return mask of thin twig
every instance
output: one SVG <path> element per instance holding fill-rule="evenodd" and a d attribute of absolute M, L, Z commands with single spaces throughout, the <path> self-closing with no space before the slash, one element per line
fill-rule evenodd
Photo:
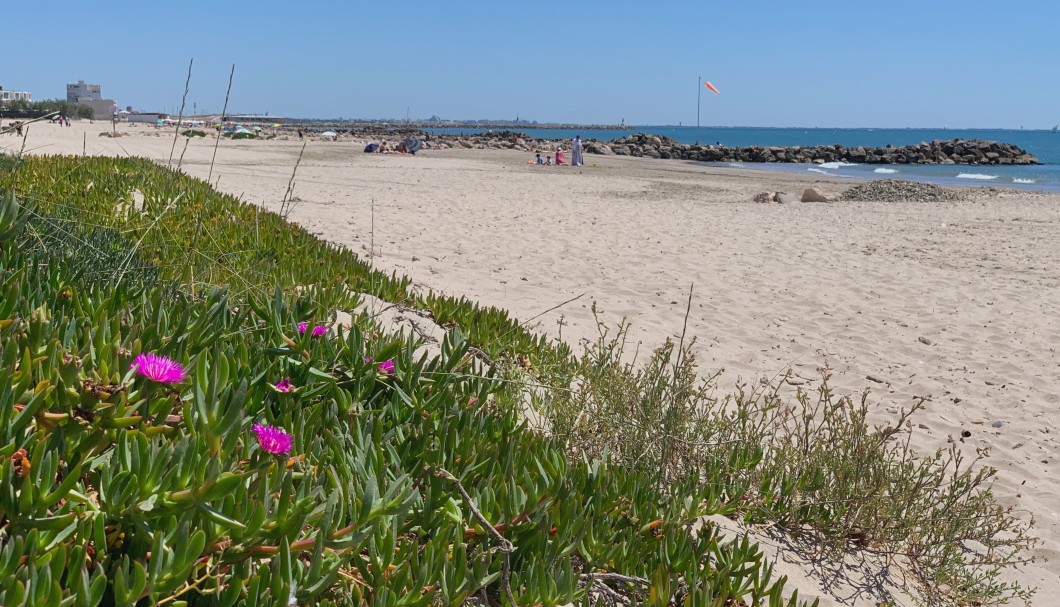
<path fill-rule="evenodd" d="M 287 205 L 293 201 L 293 190 L 295 182 L 295 178 L 302 158 L 307 145 L 309 141 L 305 141 L 301 149 L 295 164 L 286 190 L 282 201 L 279 214 L 286 221 L 291 210 Z"/>
<path fill-rule="evenodd" d="M 623 605 L 630 604 L 631 601 L 613 589 L 602 582 L 598 581 L 591 581 L 589 584 L 591 590 L 596 590 L 605 596 L 603 598 L 609 599 L 612 605 Z"/>
<path fill-rule="evenodd" d="M 604 582 L 615 582 L 643 587 L 647 588 L 651 585 L 650 581 L 644 578 L 628 576 L 615 573 L 589 573 L 580 575 L 579 579 L 581 583 L 589 585 L 590 589 L 599 591 L 614 603 L 629 604 L 634 604 L 633 598 L 622 595 Z"/>
<path fill-rule="evenodd" d="M 233 64 L 230 73 L 226 95 L 221 117 L 223 127 L 223 122 L 227 111 L 234 74 L 235 64 Z M 223 128 L 217 132 L 217 138 L 215 142 L 215 146 L 206 182 L 210 183 L 215 162 L 218 147 L 222 136 Z"/>
<path fill-rule="evenodd" d="M 19 121 L 24 129 L 29 125 L 38 122 L 44 121 L 59 113 L 58 111 L 53 111 L 37 118 L 26 121 Z M 0 134 L 5 134 L 16 131 L 18 127 L 14 126 L 4 127 L 0 126 Z M 26 134 L 25 130 L 24 135 Z"/>
<path fill-rule="evenodd" d="M 173 140 L 167 166 L 171 165 L 176 143 L 179 136 L 180 128 L 183 118 L 183 113 L 185 109 L 186 101 L 190 86 L 190 81 L 192 73 L 192 68 L 194 59 L 192 58 L 189 63 L 188 71 L 182 100 L 176 123 Z"/>
<path fill-rule="evenodd" d="M 526 326 L 531 322 L 545 315 L 579 299 L 585 296 L 588 293 L 583 293 L 560 303 L 522 322 L 521 326 Z"/>
<path fill-rule="evenodd" d="M 682 355 L 684 350 L 683 346 L 687 332 L 688 318 L 689 318 L 693 295 L 694 284 L 690 284 L 689 294 L 686 309 L 682 331 L 679 342 L 677 354 L 674 366 L 674 375 L 677 376 L 681 361 Z"/>
<path fill-rule="evenodd" d="M 648 587 L 652 584 L 650 581 L 644 578 L 623 575 L 615 573 L 587 573 L 580 576 L 581 581 L 610 581 L 619 582 Z"/>
<path fill-rule="evenodd" d="M 438 468 L 435 472 L 436 476 L 448 480 L 454 484 L 464 500 L 475 519 L 485 528 L 487 532 L 498 544 L 497 550 L 504 555 L 502 567 L 502 585 L 510 604 L 514 607 L 517 603 L 510 587 L 510 555 L 515 549 L 514 545 L 500 534 L 476 507 L 471 497 L 458 479 L 444 468 Z"/>
<path fill-rule="evenodd" d="M 190 138 L 186 138 L 184 147 L 178 161 L 178 168 L 179 170 L 182 166 L 183 159 L 188 148 L 190 140 Z"/>
<path fill-rule="evenodd" d="M 229 101 L 234 74 L 235 64 L 233 63 L 231 69 L 227 87 L 226 94 L 221 117 L 222 125 L 218 130 L 209 170 L 207 181 L 205 182 L 210 183 L 215 164 L 217 152 L 222 135 L 223 127 L 223 121 L 226 114 Z M 202 225 L 202 213 L 201 210 L 197 213 L 196 228 L 195 233 L 193 238 L 191 250 L 196 250 Z M 189 273 L 189 285 L 194 284 L 194 273 L 193 264 L 189 263 L 188 267 Z M 219 190 L 219 187 L 215 188 Z"/>

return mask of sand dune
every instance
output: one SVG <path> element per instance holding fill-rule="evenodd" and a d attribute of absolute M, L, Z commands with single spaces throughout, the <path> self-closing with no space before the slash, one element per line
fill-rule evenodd
<path fill-rule="evenodd" d="M 527 319 L 582 293 L 583 298 L 537 319 L 541 330 L 575 343 L 596 335 L 590 305 L 595 300 L 605 321 L 632 320 L 632 336 L 650 346 L 680 334 L 689 290 L 693 288 L 689 325 L 705 371 L 725 367 L 720 386 L 794 371 L 793 384 L 815 387 L 823 367 L 833 372 L 833 386 L 848 393 L 871 388 L 874 406 L 881 417 L 930 394 L 933 403 L 913 420 L 913 443 L 927 453 L 970 431 L 964 449 L 990 448 L 987 463 L 1000 469 L 995 488 L 1000 500 L 1035 516 L 1042 543 L 1035 553 L 1038 562 L 1013 575 L 1043 588 L 1034 604 L 1049 605 L 1060 588 L 1060 423 L 1060 195 L 1019 192 L 980 194 L 965 202 L 927 203 L 754 204 L 751 195 L 763 191 L 799 191 L 809 185 L 835 196 L 850 184 L 798 176 L 649 159 L 590 157 L 586 168 L 527 166 L 525 154 L 507 151 L 449 150 L 402 158 L 360 154 L 361 143 L 312 141 L 298 170 L 292 219 L 323 237 L 369 254 L 381 268 L 407 274 L 417 285 L 506 308 Z M 277 210 L 300 148 L 298 141 L 244 142 L 222 142 L 214 175 L 220 189 Z M 95 136 L 103 125 L 32 126 L 26 148 L 36 153 L 131 154 L 166 160 L 172 142 L 146 127 L 118 140 Z M 214 140 L 191 141 L 182 168 L 197 178 L 207 176 Z M 0 146 L 10 153 L 22 144 L 6 136 Z"/>

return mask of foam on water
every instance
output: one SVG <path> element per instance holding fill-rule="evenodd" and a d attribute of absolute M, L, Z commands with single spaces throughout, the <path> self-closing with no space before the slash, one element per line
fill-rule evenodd
<path fill-rule="evenodd" d="M 990 180 L 997 179 L 999 175 L 991 175 L 975 173 L 961 173 L 957 175 L 957 179 L 967 179 L 986 180 Z"/>
<path fill-rule="evenodd" d="M 833 174 L 827 171 L 816 168 L 808 168 L 807 171 L 812 172 L 818 173 L 826 175 L 833 176 Z"/>
<path fill-rule="evenodd" d="M 1037 183 L 1037 179 L 1031 179 L 1013 178 L 1013 183 L 1028 184 L 1032 184 Z"/>
<path fill-rule="evenodd" d="M 827 169 L 838 169 L 842 167 L 851 166 L 858 166 L 853 163 L 837 162 L 828 162 L 818 165 L 819 167 Z"/>
<path fill-rule="evenodd" d="M 874 173 L 887 174 L 893 174 L 898 173 L 898 171 L 894 169 L 882 168 L 878 168 L 874 170 Z"/>

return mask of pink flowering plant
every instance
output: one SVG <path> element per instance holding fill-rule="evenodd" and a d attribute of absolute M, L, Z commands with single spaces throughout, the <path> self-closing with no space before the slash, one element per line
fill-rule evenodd
<path fill-rule="evenodd" d="M 272 426 L 265 424 L 254 424 L 252 430 L 259 446 L 264 452 L 274 455 L 288 455 L 293 447 L 293 437 L 282 428 Z"/>
<path fill-rule="evenodd" d="M 272 388 L 277 392 L 284 393 L 288 393 L 293 392 L 297 389 L 291 381 L 289 377 L 283 377 L 281 380 L 274 384 L 272 384 Z"/>
<path fill-rule="evenodd" d="M 188 375 L 187 371 L 177 362 L 167 357 L 150 353 L 142 353 L 135 358 L 131 367 L 138 375 L 154 382 L 166 384 L 173 383 L 179 383 L 185 380 Z"/>
<path fill-rule="evenodd" d="M 324 325 L 314 325 L 310 328 L 309 322 L 302 321 L 297 324 L 297 327 L 300 334 L 304 334 L 308 331 L 312 337 L 317 338 L 324 336 L 327 332 L 327 327 Z"/>

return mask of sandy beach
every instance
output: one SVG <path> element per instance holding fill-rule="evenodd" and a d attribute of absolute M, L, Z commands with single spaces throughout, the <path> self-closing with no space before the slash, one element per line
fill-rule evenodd
<path fill-rule="evenodd" d="M 872 392 L 871 401 L 880 420 L 926 395 L 933 401 L 912 420 L 912 443 L 925 454 L 956 440 L 969 453 L 988 448 L 986 463 L 999 469 L 994 487 L 1000 502 L 1033 517 L 1042 542 L 1034 552 L 1037 562 L 1012 575 L 1041 589 L 1033 604 L 1048 605 L 1060 590 L 1060 267 L 1060 194 L 972 190 L 967 201 L 927 203 L 866 202 L 763 204 L 751 202 L 757 192 L 815 189 L 832 198 L 856 183 L 789 174 L 716 167 L 678 161 L 592 156 L 582 168 L 526 165 L 530 154 L 503 150 L 428 150 L 414 157 L 361 154 L 363 141 L 310 141 L 298 168 L 291 219 L 322 237 L 370 256 L 379 268 L 409 276 L 417 286 L 508 309 L 519 319 L 535 318 L 540 330 L 575 345 L 596 335 L 592 302 L 607 324 L 629 318 L 632 337 L 650 348 L 680 335 L 691 288 L 688 328 L 705 374 L 724 368 L 717 390 L 728 392 L 737 381 L 771 380 L 791 370 L 788 388 L 814 389 L 826 368 L 840 393 Z M 211 175 L 220 190 L 277 211 L 303 144 L 296 140 L 221 141 Z M 25 142 L 25 153 L 143 156 L 166 163 L 171 151 L 173 130 L 119 125 L 128 137 L 99 137 L 111 124 L 76 123 L 70 128 L 34 123 Z M 215 139 L 179 139 L 173 162 L 194 177 L 208 177 Z M 18 153 L 24 142 L 11 135 L 0 137 L 0 152 Z"/>

